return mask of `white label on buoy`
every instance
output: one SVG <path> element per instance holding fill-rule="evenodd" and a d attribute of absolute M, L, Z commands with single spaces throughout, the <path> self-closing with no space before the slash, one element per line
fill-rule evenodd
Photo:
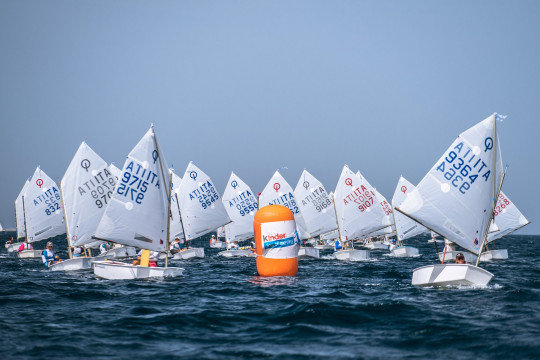
<path fill-rule="evenodd" d="M 265 223 L 261 223 L 261 239 L 264 257 L 273 258 L 290 258 L 298 256 L 298 248 L 299 240 L 296 229 L 296 225 L 294 220 L 290 220 L 286 221 L 281 221 Z"/>

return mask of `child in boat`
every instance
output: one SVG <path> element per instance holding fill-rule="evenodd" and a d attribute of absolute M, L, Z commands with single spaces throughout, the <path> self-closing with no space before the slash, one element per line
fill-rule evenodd
<path fill-rule="evenodd" d="M 463 254 L 462 253 L 458 253 L 456 256 L 455 261 L 456 264 L 465 264 L 466 262 L 465 263 L 465 258 Z"/>
<path fill-rule="evenodd" d="M 26 240 L 19 246 L 18 251 L 19 253 L 26 250 L 32 250 L 33 248 L 32 244 L 28 242 L 28 239 L 24 239 Z"/>
<path fill-rule="evenodd" d="M 337 251 L 342 249 L 342 247 L 341 243 L 339 239 L 338 238 L 335 242 L 334 248 L 334 252 L 338 252 Z"/>
<path fill-rule="evenodd" d="M 74 247 L 73 251 L 72 253 L 73 257 L 81 257 L 82 255 L 82 248 L 80 247 Z"/>
<path fill-rule="evenodd" d="M 53 243 L 50 241 L 48 241 L 45 250 L 43 250 L 42 255 L 42 261 L 46 268 L 52 264 L 56 263 L 60 261 L 58 256 L 55 256 L 55 254 L 53 250 Z"/>
<path fill-rule="evenodd" d="M 172 243 L 170 245 L 170 251 L 173 255 L 174 254 L 178 253 L 181 249 L 180 239 L 177 236 Z"/>

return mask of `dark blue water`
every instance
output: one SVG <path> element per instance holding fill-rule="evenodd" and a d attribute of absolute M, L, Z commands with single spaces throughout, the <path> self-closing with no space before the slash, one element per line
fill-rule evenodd
<path fill-rule="evenodd" d="M 298 276 L 293 278 L 258 278 L 254 258 L 227 259 L 215 256 L 216 251 L 208 249 L 206 259 L 174 263 L 187 269 L 184 277 L 144 281 L 109 281 L 95 279 L 92 272 L 48 272 L 35 260 L 20 260 L 7 254 L 2 247 L 0 261 L 0 354 L 4 359 L 53 358 L 148 359 L 191 358 L 195 359 L 274 358 L 316 359 L 320 358 L 383 359 L 449 358 L 454 359 L 540 359 L 540 267 L 536 258 L 540 252 L 540 236 L 509 236 L 499 242 L 498 247 L 509 249 L 510 260 L 482 266 L 496 275 L 491 284 L 485 289 L 419 289 L 410 285 L 413 268 L 436 262 L 434 247 L 423 238 L 411 241 L 423 255 L 419 258 L 398 259 L 384 256 L 384 252 L 371 252 L 375 261 L 347 263 L 328 259 L 300 261 Z M 57 249 L 65 246 L 65 242 L 57 238 L 55 245 Z"/>

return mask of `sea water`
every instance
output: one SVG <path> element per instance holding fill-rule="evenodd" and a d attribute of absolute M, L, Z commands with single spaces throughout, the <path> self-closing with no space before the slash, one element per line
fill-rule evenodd
<path fill-rule="evenodd" d="M 150 280 L 112 281 L 95 278 L 91 271 L 73 272 L 50 272 L 42 266 L 40 260 L 20 260 L 0 249 L 0 353 L 4 359 L 47 358 L 75 359 L 84 358 L 113 359 L 231 359 L 242 358 L 289 359 L 429 359 L 440 358 L 463 359 L 540 359 L 540 266 L 537 258 L 540 253 L 540 236 L 514 236 L 497 241 L 497 248 L 508 248 L 509 260 L 480 265 L 495 275 L 487 288 L 416 288 L 411 285 L 412 269 L 436 262 L 435 246 L 424 237 L 415 238 L 408 243 L 419 248 L 421 256 L 416 258 L 395 258 L 388 256 L 388 251 L 371 251 L 372 260 L 364 262 L 342 262 L 324 256 L 320 259 L 300 259 L 298 276 L 286 278 L 258 278 L 254 258 L 226 258 L 217 256 L 217 250 L 206 248 L 206 258 L 170 262 L 186 269 L 183 277 Z M 55 250 L 65 249 L 66 241 L 59 237 L 55 239 Z M 8 238 L 4 235 L 0 240 L 3 244 Z M 207 238 L 199 244 L 208 245 Z"/>

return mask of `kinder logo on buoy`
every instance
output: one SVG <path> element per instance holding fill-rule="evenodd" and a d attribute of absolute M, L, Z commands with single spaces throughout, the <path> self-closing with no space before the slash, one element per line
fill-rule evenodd
<path fill-rule="evenodd" d="M 297 238 L 296 226 L 294 221 L 283 221 L 281 222 L 277 222 L 267 223 L 261 224 L 261 228 L 262 246 L 263 249 L 274 249 L 292 247 L 298 243 Z"/>

